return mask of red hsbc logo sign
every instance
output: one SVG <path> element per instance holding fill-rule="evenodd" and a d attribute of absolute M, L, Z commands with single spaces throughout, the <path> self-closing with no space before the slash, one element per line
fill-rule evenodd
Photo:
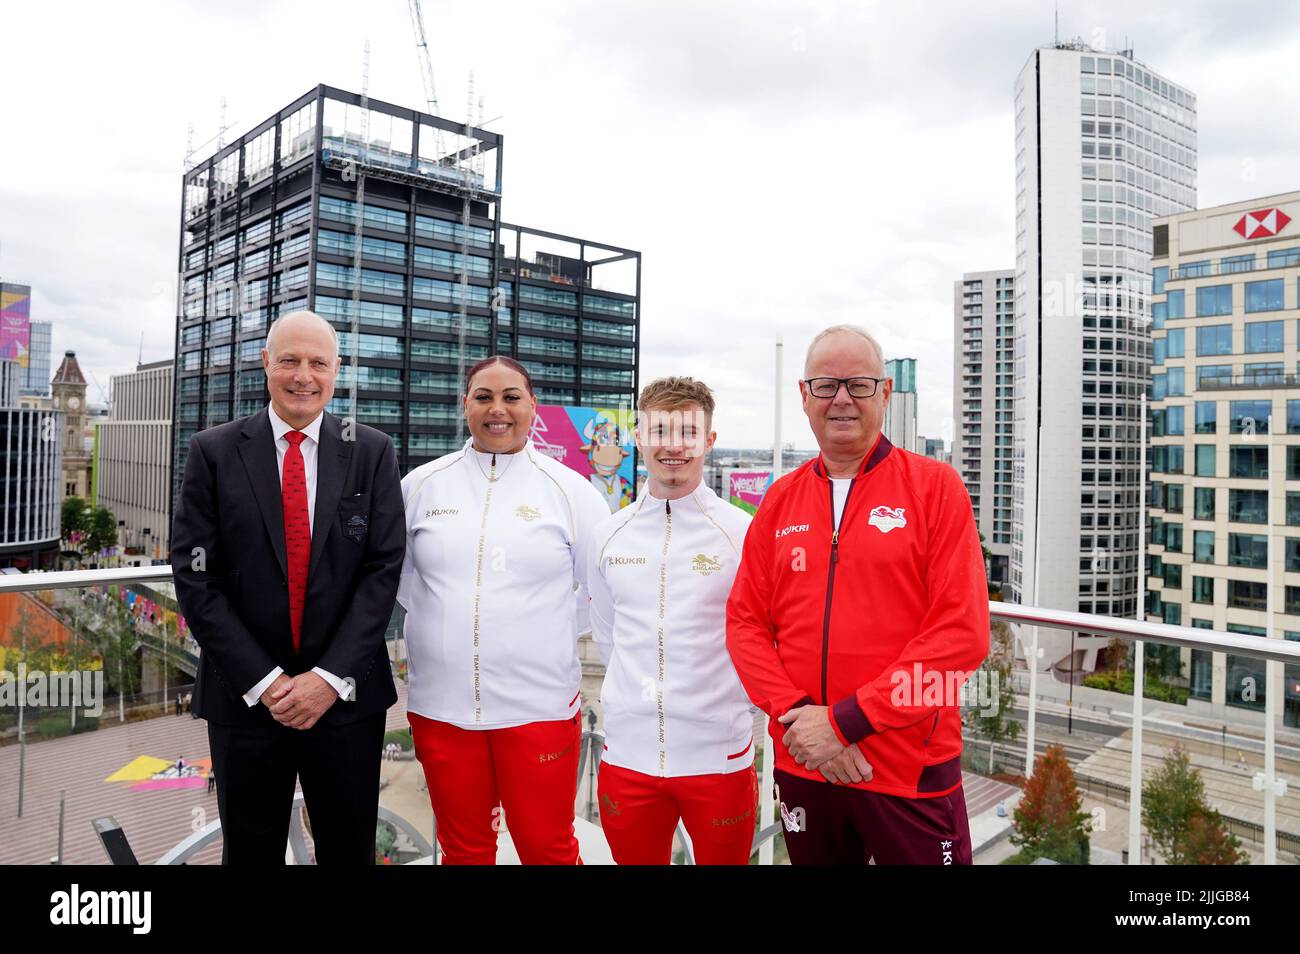
<path fill-rule="evenodd" d="M 1268 208 L 1245 213 L 1232 228 L 1245 239 L 1252 239 L 1273 236 L 1280 232 L 1292 219 L 1278 208 Z"/>

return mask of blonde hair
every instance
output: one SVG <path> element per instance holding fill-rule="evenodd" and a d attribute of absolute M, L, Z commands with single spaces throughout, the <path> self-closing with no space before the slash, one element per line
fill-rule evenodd
<path fill-rule="evenodd" d="M 676 409 L 691 404 L 698 404 L 710 421 L 716 404 L 711 389 L 703 382 L 690 377 L 676 376 L 669 376 L 654 380 L 644 387 L 639 396 L 638 409 L 642 411 L 652 408 Z"/>

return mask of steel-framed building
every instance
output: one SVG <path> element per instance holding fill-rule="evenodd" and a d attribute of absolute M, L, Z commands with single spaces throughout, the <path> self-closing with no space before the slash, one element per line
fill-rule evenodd
<path fill-rule="evenodd" d="M 458 446 L 463 441 L 459 398 L 464 368 L 491 352 L 512 355 L 529 367 L 542 402 L 632 408 L 638 384 L 640 252 L 501 222 L 502 135 L 320 84 L 192 168 L 183 178 L 173 428 L 172 497 L 178 488 L 190 439 L 197 430 L 253 413 L 268 403 L 260 354 L 271 321 L 296 309 L 312 309 L 336 325 L 344 362 L 330 410 L 380 428 L 393 436 L 403 473 Z"/>

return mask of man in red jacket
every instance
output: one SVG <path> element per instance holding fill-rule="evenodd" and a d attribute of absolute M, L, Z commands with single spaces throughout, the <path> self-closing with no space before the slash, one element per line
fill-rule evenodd
<path fill-rule="evenodd" d="M 786 842 L 792 863 L 970 864 L 971 850 L 961 779 L 960 687 L 985 658 L 990 644 L 986 569 L 969 499 L 958 473 L 949 465 L 896 448 L 880 433 L 892 387 L 878 342 L 859 327 L 839 325 L 819 333 L 809 349 L 799 389 L 821 455 L 771 485 L 751 525 L 727 609 L 727 644 L 742 683 L 753 702 L 768 713 Z"/>

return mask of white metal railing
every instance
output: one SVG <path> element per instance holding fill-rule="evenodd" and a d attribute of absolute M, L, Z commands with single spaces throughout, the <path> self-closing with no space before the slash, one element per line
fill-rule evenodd
<path fill-rule="evenodd" d="M 0 593 L 11 592 L 31 592 L 47 590 L 134 583 L 167 583 L 172 581 L 172 569 L 170 565 L 146 567 L 124 567 L 82 570 L 24 573 L 18 574 L 0 574 Z"/>
<path fill-rule="evenodd" d="M 1146 640 L 1193 649 L 1221 652 L 1292 664 L 1300 664 L 1300 643 L 1257 636 L 1083 613 L 1048 609 L 990 601 L 990 616 L 995 620 L 1069 631 L 1080 631 L 1134 641 Z"/>
<path fill-rule="evenodd" d="M 1300 642 L 1158 623 L 990 601 L 991 619 L 1021 625 L 1115 637 L 1134 643 L 1139 649 L 1147 641 L 1212 652 L 1219 652 L 1261 659 L 1269 663 L 1268 681 L 1271 687 L 1275 680 L 1274 666 L 1280 663 L 1300 665 Z M 172 567 L 167 565 L 0 575 L 0 593 L 34 591 L 136 583 L 166 583 L 172 581 Z M 1266 716 L 1265 771 L 1256 774 L 1254 787 L 1264 795 L 1264 826 L 1265 864 L 1276 863 L 1276 825 L 1274 817 L 1276 799 L 1286 794 L 1286 782 L 1275 774 L 1273 721 L 1277 719 L 1276 694 L 1270 691 Z M 770 864 L 773 839 L 782 826 L 780 822 L 771 823 L 772 804 L 764 797 L 755 848 L 760 850 L 761 863 Z M 1144 684 L 1139 667 L 1135 680 L 1134 713 L 1133 778 L 1142 778 L 1140 731 L 1143 716 L 1138 687 Z M 1033 726 L 1036 697 L 1031 688 L 1027 702 L 1031 727 L 1026 748 L 1026 775 L 1031 774 L 1034 755 Z M 765 758 L 762 786 L 765 796 L 771 790 L 770 768 Z M 1140 802 L 1131 785 L 1130 811 L 1139 818 Z M 1129 851 L 1134 863 L 1140 863 L 1140 852 Z"/>
<path fill-rule="evenodd" d="M 1264 638 L 1257 636 L 1014 604 L 990 600 L 989 607 L 992 620 L 1070 631 L 1079 631 L 1134 641 L 1146 640 L 1193 649 L 1221 652 L 1296 665 L 1300 665 L 1300 642 Z M 172 579 L 171 565 L 147 567 L 128 567 L 18 574 L 0 574 L 0 592 L 23 592 L 135 583 L 169 583 Z"/>

